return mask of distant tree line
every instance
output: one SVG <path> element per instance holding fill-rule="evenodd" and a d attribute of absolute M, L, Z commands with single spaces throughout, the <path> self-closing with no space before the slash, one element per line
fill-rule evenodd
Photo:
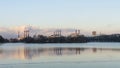
<path fill-rule="evenodd" d="M 27 37 L 19 40 L 17 39 L 4 39 L 1 35 L 0 38 L 0 43 L 12 42 L 13 43 L 21 42 L 28 43 L 79 43 L 94 42 L 120 42 L 120 34 L 114 34 L 110 35 L 105 35 L 93 36 L 87 37 L 83 35 L 73 36 L 75 37 L 69 36 L 58 36 L 60 37 L 48 36 L 40 35 L 31 37 Z"/>
<path fill-rule="evenodd" d="M 120 42 L 120 34 L 114 34 L 110 35 L 103 35 L 91 37 L 87 37 L 87 41 L 90 42 Z"/>
<path fill-rule="evenodd" d="M 21 40 L 20 39 L 21 42 L 32 43 L 83 43 L 87 42 L 86 36 L 85 38 L 82 34 L 82 36 L 72 37 L 68 36 L 68 37 L 63 36 L 57 37 L 49 37 L 41 35 L 38 35 L 37 38 L 32 37 L 28 37 Z"/>
<path fill-rule="evenodd" d="M 4 37 L 0 36 L 0 43 L 4 43 L 9 41 L 8 40 L 3 38 Z"/>

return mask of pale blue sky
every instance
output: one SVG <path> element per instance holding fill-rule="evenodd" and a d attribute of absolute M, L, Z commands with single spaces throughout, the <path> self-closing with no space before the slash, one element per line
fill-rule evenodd
<path fill-rule="evenodd" d="M 93 30 L 102 31 L 106 30 L 107 31 L 120 31 L 120 0 L 0 0 L 0 27 L 9 27 L 16 26 L 27 25 L 29 24 L 34 26 L 38 26 L 41 28 L 75 28 L 89 30 Z"/>

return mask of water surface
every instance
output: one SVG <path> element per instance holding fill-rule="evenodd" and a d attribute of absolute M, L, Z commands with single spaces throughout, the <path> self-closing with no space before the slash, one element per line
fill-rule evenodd
<path fill-rule="evenodd" d="M 83 43 L 61 44 L 33 44 L 15 43 L 9 43 L 5 44 L 0 44 L 0 68 L 38 68 L 42 67 L 47 68 L 114 68 L 112 67 L 120 68 L 120 43 Z"/>

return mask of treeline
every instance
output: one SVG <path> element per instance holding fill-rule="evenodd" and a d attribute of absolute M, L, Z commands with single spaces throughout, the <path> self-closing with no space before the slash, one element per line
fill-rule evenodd
<path fill-rule="evenodd" d="M 75 37 L 69 36 L 65 37 L 67 36 L 61 36 L 57 37 L 51 36 L 37 35 L 39 36 L 28 37 L 21 39 L 4 39 L 1 35 L 0 38 L 0 43 L 4 43 L 9 42 L 16 43 L 20 42 L 27 43 L 79 43 L 94 42 L 120 42 L 120 34 L 114 34 L 110 35 L 103 35 L 95 36 L 87 37 L 83 35 L 73 36 Z"/>
<path fill-rule="evenodd" d="M 0 38 L 0 43 L 4 43 L 9 42 L 6 38 L 5 40 L 1 35 Z"/>
<path fill-rule="evenodd" d="M 36 37 L 28 37 L 20 40 L 21 42 L 30 43 L 83 43 L 87 42 L 86 36 L 85 38 L 83 35 L 75 37 L 69 37 L 71 36 L 65 37 L 66 36 L 54 37 L 49 37 L 41 35 L 39 35 L 35 38 Z"/>
<path fill-rule="evenodd" d="M 120 34 L 114 34 L 110 35 L 103 35 L 91 37 L 87 37 L 87 41 L 90 42 L 120 42 Z"/>

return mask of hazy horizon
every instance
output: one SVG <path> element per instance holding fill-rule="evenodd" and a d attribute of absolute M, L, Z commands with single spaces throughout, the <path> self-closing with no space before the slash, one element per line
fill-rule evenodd
<path fill-rule="evenodd" d="M 92 34 L 93 30 L 87 31 L 90 29 L 82 29 L 68 28 L 42 28 L 35 26 L 17 26 L 15 27 L 8 27 L 10 28 L 6 27 L 0 27 L 0 35 L 1 35 L 5 38 L 9 38 L 7 39 L 13 38 L 17 38 L 18 36 L 18 31 L 20 34 L 20 36 L 23 36 L 25 28 L 29 29 L 30 33 L 30 36 L 39 35 L 43 35 L 48 36 L 53 35 L 53 33 L 57 30 L 61 30 L 62 31 L 62 35 L 64 36 L 68 36 L 76 32 L 74 31 L 76 30 L 80 30 L 80 35 L 91 36 L 92 36 Z M 120 34 L 116 32 L 112 33 L 110 31 L 106 32 L 102 32 L 96 31 L 97 33 L 97 35 L 106 34 L 106 35 L 113 34 Z"/>
<path fill-rule="evenodd" d="M 18 31 L 24 31 L 22 30 L 24 29 L 20 27 L 24 26 L 29 25 L 33 26 L 38 29 L 39 26 L 39 29 L 75 29 L 79 29 L 82 31 L 81 33 L 86 35 L 91 34 L 91 31 L 97 31 L 98 35 L 100 33 L 107 34 L 120 33 L 120 26 L 119 28 L 120 22 L 120 1 L 118 0 L 102 0 L 98 1 L 94 0 L 57 0 L 19 0 L 21 1 L 15 0 L 4 0 L 0 1 L 0 10 L 1 8 L 0 15 L 0 35 L 9 33 L 9 31 L 14 31 L 10 33 L 14 33 L 16 31 L 16 27 L 18 27 Z M 21 30 L 19 29 L 21 28 Z"/>

